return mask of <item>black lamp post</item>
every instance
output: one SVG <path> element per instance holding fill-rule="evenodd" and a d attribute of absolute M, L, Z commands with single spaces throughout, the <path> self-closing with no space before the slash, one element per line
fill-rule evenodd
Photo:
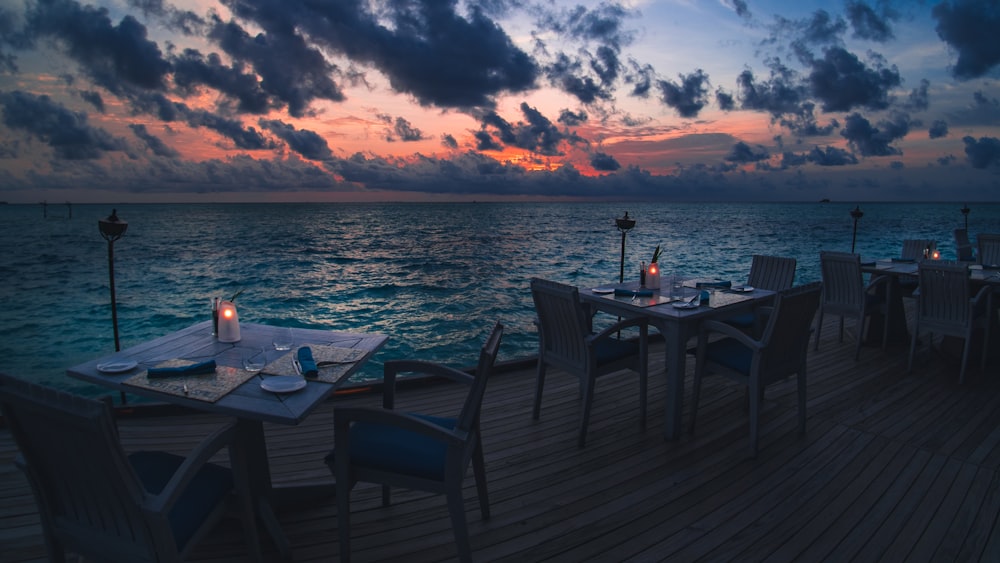
<path fill-rule="evenodd" d="M 854 253 L 855 249 L 856 237 L 858 220 L 862 218 L 863 214 L 858 205 L 855 209 L 850 212 L 853 219 L 853 224 L 852 245 L 851 252 Z"/>
<path fill-rule="evenodd" d="M 964 217 L 965 227 L 966 233 L 968 230 L 968 215 L 970 211 L 970 208 L 966 205 L 968 204 L 963 204 L 963 208 L 960 210 Z"/>
<path fill-rule="evenodd" d="M 100 232 L 102 236 L 108 243 L 108 262 L 112 318 L 114 334 L 115 350 L 120 352 L 120 345 L 118 327 L 116 303 L 114 263 L 114 242 L 121 238 L 125 233 L 128 226 L 127 222 L 121 220 L 117 217 L 116 210 L 113 209 L 111 215 L 104 219 L 99 219 L 98 223 Z"/>
<path fill-rule="evenodd" d="M 616 227 L 621 233 L 621 251 L 620 274 L 620 283 L 622 283 L 624 279 L 624 267 L 625 245 L 627 232 L 635 227 L 636 221 L 630 218 L 627 211 L 626 211 L 624 216 L 616 219 Z"/>

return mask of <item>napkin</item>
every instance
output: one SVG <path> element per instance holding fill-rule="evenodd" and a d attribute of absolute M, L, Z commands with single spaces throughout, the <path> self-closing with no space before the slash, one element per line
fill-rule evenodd
<path fill-rule="evenodd" d="M 615 288 L 615 296 L 622 296 L 631 297 L 635 296 L 642 297 L 653 297 L 653 290 L 649 289 L 644 289 L 632 290 L 620 288 Z"/>
<path fill-rule="evenodd" d="M 307 346 L 303 346 L 298 349 L 297 354 L 297 359 L 303 376 L 309 378 L 314 378 L 318 377 L 318 367 L 313 357 L 311 349 Z"/>
<path fill-rule="evenodd" d="M 172 367 L 155 367 L 147 369 L 147 378 L 163 378 L 177 376 L 197 375 L 201 374 L 214 373 L 216 369 L 216 361 L 214 359 L 182 366 Z"/>
<path fill-rule="evenodd" d="M 732 281 L 716 281 L 712 282 L 696 282 L 696 288 L 701 289 L 706 288 L 729 289 L 732 285 Z"/>

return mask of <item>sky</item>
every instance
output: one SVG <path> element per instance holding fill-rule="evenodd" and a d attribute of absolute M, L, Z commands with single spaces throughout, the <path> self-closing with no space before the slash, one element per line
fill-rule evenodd
<path fill-rule="evenodd" d="M 0 201 L 15 203 L 57 202 L 514 201 L 1000 201 L 1000 0 L 901 1 L 719 0 L 0 0 Z"/>

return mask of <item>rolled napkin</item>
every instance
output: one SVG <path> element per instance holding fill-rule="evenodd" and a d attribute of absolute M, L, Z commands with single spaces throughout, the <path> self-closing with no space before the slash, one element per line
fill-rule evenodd
<path fill-rule="evenodd" d="M 642 297 L 653 297 L 653 290 L 649 289 L 644 289 L 632 290 L 621 288 L 615 288 L 615 296 L 622 296 L 631 297 L 635 296 Z"/>
<path fill-rule="evenodd" d="M 707 288 L 726 289 L 730 288 L 732 285 L 732 281 L 715 281 L 711 282 L 696 282 L 696 288 L 701 289 Z"/>
<path fill-rule="evenodd" d="M 318 367 L 313 357 L 311 349 L 307 346 L 303 346 L 298 349 L 297 354 L 297 359 L 303 376 L 309 378 L 314 378 L 318 377 Z"/>
<path fill-rule="evenodd" d="M 182 366 L 170 367 L 155 367 L 147 369 L 147 378 L 162 378 L 178 376 L 197 375 L 210 373 L 214 373 L 216 369 L 216 361 L 214 359 Z"/>

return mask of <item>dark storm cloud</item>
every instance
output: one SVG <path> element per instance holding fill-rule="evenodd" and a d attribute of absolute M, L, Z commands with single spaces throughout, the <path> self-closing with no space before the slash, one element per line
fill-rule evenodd
<path fill-rule="evenodd" d="M 264 114 L 277 104 L 271 104 L 268 95 L 262 88 L 255 74 L 243 72 L 235 62 L 229 66 L 224 66 L 218 54 L 212 53 L 206 57 L 194 49 L 185 49 L 183 53 L 172 60 L 174 71 L 174 83 L 183 94 L 189 95 L 194 94 L 198 86 L 204 85 L 214 89 L 238 101 L 237 110 L 244 113 Z"/>
<path fill-rule="evenodd" d="M 983 76 L 1000 62 L 1000 43 L 997 39 L 997 31 L 1000 27 L 1000 4 L 994 0 L 963 0 L 949 1 L 945 0 L 933 7 L 932 14 L 938 21 L 936 29 L 938 36 L 958 52 L 958 58 L 951 70 L 953 76 L 959 79 L 969 79 Z"/>
<path fill-rule="evenodd" d="M 490 111 L 481 118 L 483 129 L 476 134 L 478 145 L 484 150 L 500 150 L 499 145 L 505 145 L 520 148 L 542 155 L 555 156 L 563 154 L 560 145 L 564 142 L 575 144 L 585 142 L 578 136 L 568 132 L 562 132 L 546 117 L 537 110 L 522 102 L 520 109 L 527 122 L 511 124 L 494 112 Z M 486 130 L 490 128 L 496 131 L 496 139 Z"/>
<path fill-rule="evenodd" d="M 668 106 L 676 110 L 680 116 L 687 118 L 697 117 L 701 109 L 707 104 L 708 84 L 708 76 L 700 69 L 699 69 L 688 75 L 678 75 L 682 83 L 676 84 L 668 80 L 659 80 L 657 84 L 661 94 L 661 101 Z"/>
<path fill-rule="evenodd" d="M 933 139 L 946 137 L 948 134 L 948 126 L 946 122 L 942 120 L 935 120 L 931 125 L 928 130 L 929 138 Z"/>
<path fill-rule="evenodd" d="M 235 22 L 223 22 L 216 19 L 209 37 L 218 42 L 220 46 L 234 61 L 249 64 L 261 78 L 259 88 L 287 104 L 289 114 L 295 117 L 302 117 L 313 100 L 322 99 L 333 101 L 342 101 L 345 95 L 330 77 L 337 75 L 338 69 L 326 60 L 320 50 L 307 44 L 303 37 L 294 33 L 261 33 L 253 37 Z M 230 73 L 230 81 L 242 86 L 245 80 Z"/>
<path fill-rule="evenodd" d="M 744 142 L 740 141 L 733 146 L 730 152 L 725 158 L 726 161 L 737 163 L 746 163 L 757 162 L 768 159 L 769 155 L 767 151 L 764 147 L 759 146 L 755 149 Z"/>
<path fill-rule="evenodd" d="M 770 25 L 770 37 L 763 43 L 778 44 L 787 43 L 803 63 L 808 63 L 811 58 L 810 45 L 840 45 L 841 37 L 847 29 L 847 24 L 841 17 L 834 18 L 827 12 L 821 9 L 813 13 L 811 17 L 798 20 L 792 20 L 776 15 L 774 23 Z"/>
<path fill-rule="evenodd" d="M 504 146 L 495 140 L 488 131 L 482 130 L 473 133 L 473 135 L 476 140 L 476 150 L 483 151 L 502 151 Z"/>
<path fill-rule="evenodd" d="M 853 54 L 840 47 L 829 47 L 824 54 L 824 58 L 813 60 L 809 81 L 812 94 L 822 102 L 823 111 L 848 111 L 857 107 L 872 109 L 885 109 L 889 104 L 888 93 L 902 82 L 899 73 L 895 66 L 885 68 L 883 59 L 876 57 L 873 68 L 869 68 Z"/>
<path fill-rule="evenodd" d="M 298 130 L 292 125 L 276 120 L 260 120 L 260 126 L 267 129 L 286 142 L 292 150 L 308 159 L 321 161 L 331 158 L 332 153 L 325 139 L 313 131 L 307 130 Z"/>
<path fill-rule="evenodd" d="M 156 16 L 170 29 L 190 36 L 199 34 L 204 32 L 205 20 L 193 12 L 178 9 L 173 6 L 165 4 L 162 0 L 128 0 L 128 4 L 139 9 L 145 16 Z"/>
<path fill-rule="evenodd" d="M 539 27 L 583 41 L 594 41 L 619 50 L 622 46 L 630 44 L 634 38 L 634 33 L 624 30 L 623 23 L 630 13 L 623 5 L 613 2 L 603 2 L 597 8 L 590 10 L 583 6 L 579 5 L 557 12 L 543 13 L 539 19 Z"/>
<path fill-rule="evenodd" d="M 192 127 L 204 127 L 215 131 L 231 140 L 239 149 L 256 150 L 276 148 L 276 144 L 267 139 L 252 127 L 245 128 L 240 121 L 223 117 L 203 110 L 194 109 L 181 102 L 173 102 L 160 92 L 138 94 L 131 96 L 129 100 L 135 112 L 151 114 L 166 122 L 183 121 Z"/>
<path fill-rule="evenodd" d="M 886 156 L 903 154 L 900 150 L 890 145 L 895 141 L 904 137 L 909 131 L 911 122 L 908 115 L 900 113 L 893 114 L 890 119 L 879 122 L 878 127 L 872 126 L 869 120 L 857 113 L 852 113 L 845 118 L 845 128 L 841 131 L 841 135 L 848 140 L 849 144 L 855 151 L 863 156 Z"/>
<path fill-rule="evenodd" d="M 785 169 L 792 167 L 804 165 L 809 162 L 808 154 L 803 154 L 788 152 L 787 151 L 782 153 L 782 158 L 780 168 Z"/>
<path fill-rule="evenodd" d="M 586 122 L 588 119 L 587 113 L 582 111 L 578 112 L 574 112 L 568 109 L 562 109 L 557 120 L 558 122 L 568 126 L 578 126 Z"/>
<path fill-rule="evenodd" d="M 854 37 L 880 42 L 886 42 L 893 39 L 894 35 L 890 22 L 898 17 L 898 13 L 885 3 L 881 4 L 879 12 L 864 2 L 853 0 L 849 0 L 846 5 L 846 15 L 854 31 Z"/>
<path fill-rule="evenodd" d="M 546 65 L 544 70 L 551 84 L 556 87 L 577 98 L 582 104 L 592 104 L 599 100 L 606 100 L 612 97 L 612 92 L 583 72 L 583 63 L 579 60 L 572 58 L 565 54 L 560 54 L 551 65 Z"/>
<path fill-rule="evenodd" d="M 111 22 L 107 9 L 81 5 L 70 0 L 40 0 L 26 15 L 27 22 L 26 31 L 32 37 L 53 39 L 64 46 L 66 54 L 79 63 L 87 74 L 97 83 L 112 92 L 120 92 L 122 84 L 145 89 L 160 90 L 164 88 L 170 65 L 163 57 L 157 45 L 147 39 L 146 27 L 127 14 L 116 26 Z"/>
<path fill-rule="evenodd" d="M 82 99 L 92 105 L 98 112 L 103 113 L 105 112 L 105 105 L 102 97 L 100 93 L 95 91 L 81 91 L 79 94 Z"/>
<path fill-rule="evenodd" d="M 913 111 L 921 111 L 929 109 L 929 96 L 928 92 L 930 83 L 927 79 L 922 79 L 919 87 L 912 90 L 909 95 L 905 105 L 906 108 Z"/>
<path fill-rule="evenodd" d="M 590 164 L 595 170 L 602 171 L 615 171 L 621 168 L 621 164 L 611 155 L 601 152 L 595 152 L 590 159 Z"/>
<path fill-rule="evenodd" d="M 421 130 L 412 126 L 412 124 L 407 120 L 401 117 L 397 117 L 394 122 L 393 129 L 394 134 L 404 142 L 408 142 L 419 141 L 423 139 L 423 134 Z"/>
<path fill-rule="evenodd" d="M 1000 166 L 1000 139 L 993 137 L 981 137 L 977 140 L 970 136 L 967 136 L 962 139 L 965 144 L 965 152 L 968 160 L 973 167 L 979 169 L 983 169 L 993 166 Z"/>
<path fill-rule="evenodd" d="M 771 114 L 774 119 L 784 114 L 796 114 L 800 112 L 800 107 L 807 95 L 807 91 L 801 84 L 794 70 L 781 63 L 780 59 L 772 59 L 767 62 L 770 69 L 770 78 L 765 81 L 758 81 L 751 70 L 745 70 L 737 76 L 737 97 L 743 109 L 765 111 Z"/>
<path fill-rule="evenodd" d="M 155 155 L 168 158 L 176 158 L 180 156 L 180 153 L 165 143 L 158 137 L 148 132 L 147 128 L 142 124 L 130 124 L 129 127 L 132 130 L 136 137 L 140 139 Z"/>
<path fill-rule="evenodd" d="M 840 126 L 838 119 L 832 119 L 825 125 L 819 125 L 816 119 L 814 111 L 816 106 L 810 102 L 806 102 L 799 107 L 796 113 L 786 116 L 779 120 L 781 124 L 799 137 L 822 136 L 829 135 Z"/>
<path fill-rule="evenodd" d="M 722 111 L 733 111 L 736 107 L 736 102 L 734 96 L 730 93 L 726 92 L 720 88 L 716 90 L 716 103 Z"/>
<path fill-rule="evenodd" d="M 44 142 L 53 149 L 56 157 L 61 159 L 74 160 L 98 159 L 107 151 L 123 151 L 127 148 L 123 139 L 114 137 L 106 131 L 89 125 L 85 114 L 72 111 L 55 102 L 45 95 L 39 96 L 19 91 L 0 92 L 0 103 L 3 107 L 3 124 L 12 129 L 23 131 Z"/>
<path fill-rule="evenodd" d="M 822 166 L 834 166 L 853 165 L 858 163 L 857 158 L 849 151 L 835 147 L 827 146 L 824 148 L 814 147 L 814 149 L 805 155 L 805 159 L 809 162 Z"/>
<path fill-rule="evenodd" d="M 347 57 L 356 63 L 372 65 L 389 78 L 392 87 L 397 91 L 413 95 L 421 104 L 460 108 L 493 106 L 493 97 L 504 92 L 523 92 L 533 87 L 540 70 L 529 56 L 514 45 L 509 36 L 478 7 L 472 6 L 466 18 L 456 13 L 457 2 L 434 0 L 411 0 L 379 4 L 380 12 L 376 14 L 367 11 L 368 3 L 361 0 L 345 0 L 334 2 L 315 2 L 307 0 L 223 0 L 237 17 L 252 22 L 266 31 L 264 35 L 276 41 L 300 40 L 298 32 L 322 48 Z"/>

